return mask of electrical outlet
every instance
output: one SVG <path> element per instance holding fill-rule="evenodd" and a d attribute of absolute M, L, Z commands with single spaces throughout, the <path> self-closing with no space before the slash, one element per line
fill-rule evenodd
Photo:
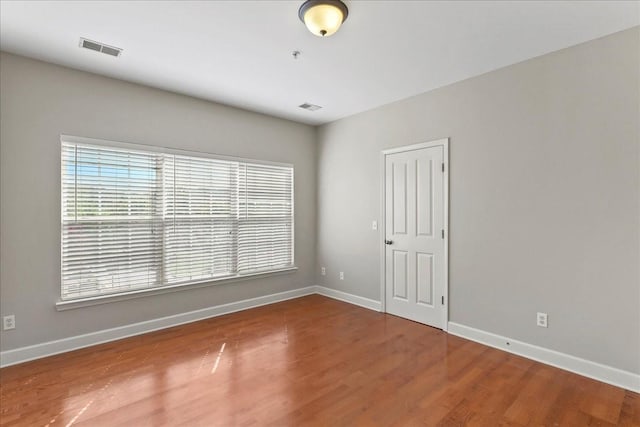
<path fill-rule="evenodd" d="M 3 317 L 3 330 L 8 330 L 15 329 L 15 315 L 8 315 Z"/>
<path fill-rule="evenodd" d="M 326 269 L 325 267 L 321 267 L 321 275 L 324 275 L 322 276 L 326 275 Z"/>
<path fill-rule="evenodd" d="M 537 326 L 547 328 L 548 326 L 548 317 L 547 313 L 543 313 L 539 312 L 537 314 Z"/>
<path fill-rule="evenodd" d="M 377 221 L 373 220 L 375 221 L 372 221 L 372 230 L 377 230 L 378 228 L 378 226 Z"/>
<path fill-rule="evenodd" d="M 344 272 L 340 272 L 339 274 L 339 278 L 340 280 L 344 280 Z"/>

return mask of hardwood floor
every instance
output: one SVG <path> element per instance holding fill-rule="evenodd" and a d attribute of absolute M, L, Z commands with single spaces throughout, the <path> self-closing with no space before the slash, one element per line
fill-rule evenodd
<path fill-rule="evenodd" d="M 83 425 L 90 426 L 297 426 L 304 425 L 337 426 L 615 426 L 640 426 L 640 395 L 443 333 L 416 323 L 315 295 L 203 321 L 18 365 L 0 370 L 0 425 L 7 426 Z"/>

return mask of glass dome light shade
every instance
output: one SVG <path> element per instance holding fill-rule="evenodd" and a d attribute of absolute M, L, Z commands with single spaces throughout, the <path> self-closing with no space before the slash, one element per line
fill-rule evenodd
<path fill-rule="evenodd" d="M 348 11 L 343 2 L 335 0 L 334 1 L 326 0 L 308 0 L 299 8 L 299 16 L 311 33 L 317 36 L 324 37 L 329 36 L 336 33 L 348 15 Z"/>

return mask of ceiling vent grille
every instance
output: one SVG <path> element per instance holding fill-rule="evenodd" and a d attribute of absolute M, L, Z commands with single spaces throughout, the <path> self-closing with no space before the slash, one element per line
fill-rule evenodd
<path fill-rule="evenodd" d="M 299 108 L 305 109 L 311 111 L 315 111 L 321 109 L 322 107 L 320 106 L 308 103 L 304 103 L 300 105 L 299 104 Z"/>
<path fill-rule="evenodd" d="M 94 41 L 83 38 L 80 38 L 80 42 L 79 47 L 83 48 L 106 54 L 111 56 L 118 57 L 121 55 L 122 49 L 104 44 L 99 42 Z"/>

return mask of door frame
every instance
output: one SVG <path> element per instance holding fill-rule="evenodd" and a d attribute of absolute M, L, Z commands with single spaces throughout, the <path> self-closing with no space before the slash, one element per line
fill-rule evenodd
<path fill-rule="evenodd" d="M 381 193 L 380 216 L 381 220 L 379 245 L 380 249 L 380 280 L 381 302 L 381 312 L 386 313 L 386 264 L 385 260 L 386 248 L 384 241 L 386 237 L 386 190 L 385 186 L 386 172 L 386 157 L 391 154 L 411 151 L 438 146 L 443 146 L 444 177 L 443 175 L 444 215 L 444 292 L 445 302 L 443 311 L 442 328 L 445 333 L 448 329 L 449 295 L 449 264 L 448 259 L 449 237 L 449 138 L 442 138 L 436 140 L 425 142 L 394 148 L 385 149 L 381 151 L 380 158 L 380 189 Z"/>

